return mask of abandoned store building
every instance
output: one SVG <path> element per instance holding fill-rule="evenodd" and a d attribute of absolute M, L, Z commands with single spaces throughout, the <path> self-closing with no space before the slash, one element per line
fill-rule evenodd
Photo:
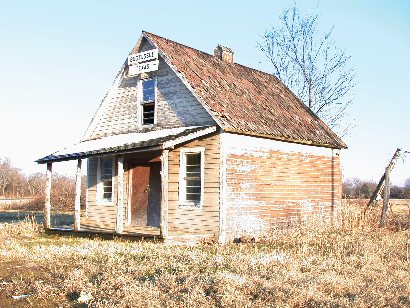
<path fill-rule="evenodd" d="M 212 55 L 147 32 L 143 33 L 123 65 L 91 121 L 82 141 L 36 161 L 47 166 L 47 181 L 45 209 L 45 227 L 50 229 L 50 192 L 52 163 L 77 159 L 77 190 L 74 215 L 74 231 L 153 236 L 164 239 L 213 237 L 224 243 L 243 235 L 261 236 L 277 225 L 298 222 L 315 213 L 329 217 L 341 204 L 341 172 L 339 151 L 347 146 L 331 129 L 312 112 L 277 78 L 269 74 L 235 63 L 232 50 L 218 44 Z M 87 161 L 86 211 L 80 214 L 81 163 Z"/>

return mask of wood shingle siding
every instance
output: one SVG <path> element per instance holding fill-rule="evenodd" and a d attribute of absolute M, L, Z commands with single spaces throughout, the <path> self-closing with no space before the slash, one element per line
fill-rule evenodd
<path fill-rule="evenodd" d="M 157 121 L 153 128 L 186 126 L 201 125 L 214 125 L 215 122 L 190 91 L 162 58 L 159 58 L 159 69 L 146 75 L 148 78 L 156 78 L 157 82 L 157 92 L 155 109 Z M 117 88 L 113 90 L 114 94 L 112 97 L 108 97 L 109 101 L 100 108 L 106 108 L 99 118 L 94 119 L 97 123 L 93 132 L 88 139 L 94 139 L 106 136 L 147 130 L 147 126 L 140 125 L 141 111 L 139 99 L 139 85 L 140 77 L 124 77 Z M 137 46 L 139 50 L 143 51 L 155 48 L 144 40 L 141 47 Z"/>
<path fill-rule="evenodd" d="M 169 152 L 169 194 L 168 192 L 169 200 L 168 218 L 169 223 L 168 227 L 170 236 L 187 235 L 209 235 L 218 236 L 219 224 L 219 209 L 220 187 L 220 142 L 219 133 L 212 136 L 196 140 L 183 145 Z M 197 208 L 190 206 L 181 205 L 179 202 L 179 185 L 180 149 L 185 148 L 197 148 L 200 147 L 205 147 L 205 158 L 204 199 L 204 203 L 203 207 Z"/>

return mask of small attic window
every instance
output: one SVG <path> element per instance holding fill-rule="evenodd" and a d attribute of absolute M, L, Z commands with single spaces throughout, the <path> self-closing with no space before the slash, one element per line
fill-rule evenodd
<path fill-rule="evenodd" d="M 155 122 L 155 112 L 156 90 L 156 80 L 154 79 L 149 79 L 145 80 L 142 80 L 142 103 L 141 101 L 142 107 L 142 124 L 145 125 L 150 124 L 154 124 Z"/>

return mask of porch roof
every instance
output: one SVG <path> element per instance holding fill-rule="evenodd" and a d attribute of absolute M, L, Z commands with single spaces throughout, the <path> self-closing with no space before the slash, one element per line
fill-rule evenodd
<path fill-rule="evenodd" d="M 188 127 L 167 128 L 153 131 L 132 133 L 109 136 L 93 140 L 82 141 L 73 145 L 51 154 L 35 161 L 40 164 L 52 162 L 64 161 L 90 157 L 95 155 L 120 153 L 132 151 L 153 150 L 158 150 L 170 148 L 181 143 L 189 141 L 216 131 L 216 126 L 192 126 Z"/>

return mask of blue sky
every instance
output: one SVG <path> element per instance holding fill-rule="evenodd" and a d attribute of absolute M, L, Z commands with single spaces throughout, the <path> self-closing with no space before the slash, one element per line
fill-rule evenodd
<path fill-rule="evenodd" d="M 283 9 L 292 5 L 293 1 L 154 1 L 40 1 L 15 1 L 0 3 L 0 125 L 1 137 L 0 156 L 9 156 L 13 163 L 26 172 L 44 171 L 44 166 L 36 166 L 34 160 L 78 141 L 82 136 L 92 116 L 121 65 L 143 30 L 149 31 L 210 53 L 218 43 L 232 48 L 235 53 L 235 62 L 269 72 L 271 68 L 256 44 Z M 410 112 L 408 92 L 410 85 L 410 0 L 375 1 L 352 1 L 298 1 L 301 12 L 318 13 L 322 31 L 334 26 L 334 37 L 338 46 L 352 56 L 352 64 L 357 74 L 354 103 L 350 114 L 356 126 L 344 140 L 350 148 L 341 153 L 344 176 L 378 180 L 397 146 L 410 151 Z M 405 161 L 400 161 L 393 173 L 393 183 L 402 184 L 410 175 L 410 154 Z M 74 174 L 74 164 L 56 164 L 55 170 Z"/>

